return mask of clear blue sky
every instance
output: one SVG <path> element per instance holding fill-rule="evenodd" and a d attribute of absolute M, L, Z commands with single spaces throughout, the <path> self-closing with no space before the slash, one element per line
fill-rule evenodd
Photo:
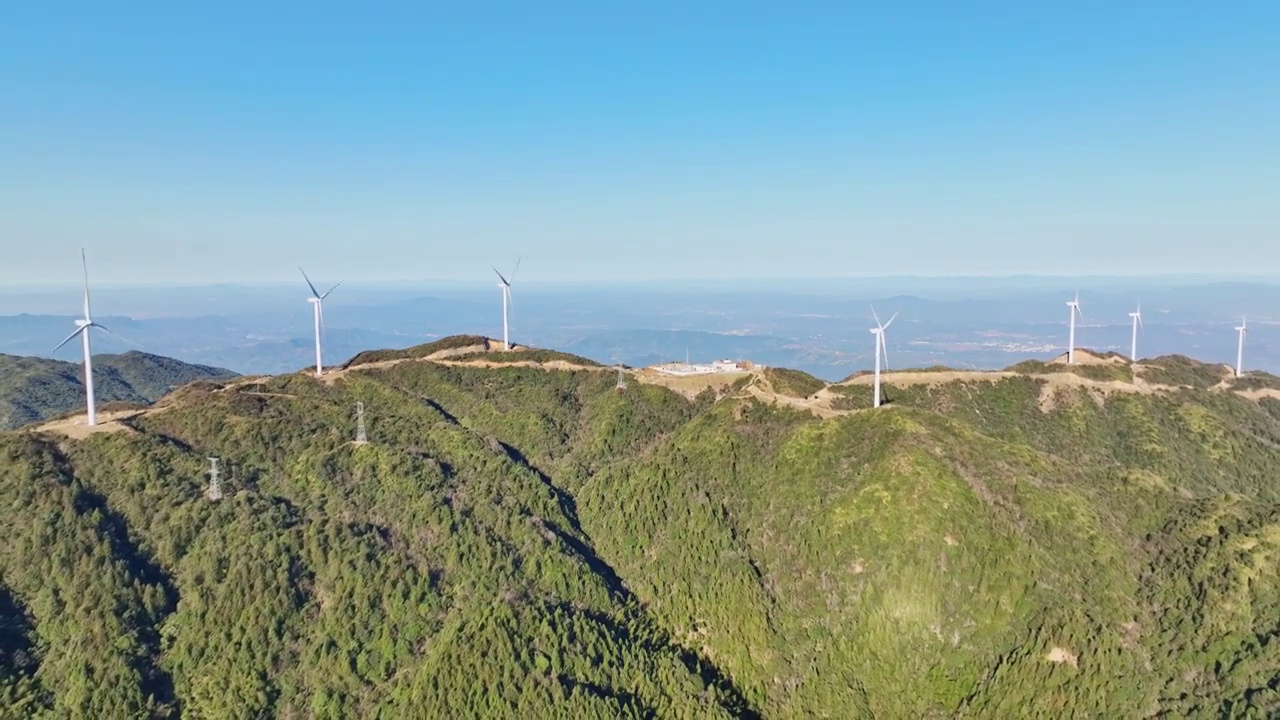
<path fill-rule="evenodd" d="M 0 11 L 0 284 L 73 281 L 79 246 L 89 247 L 95 278 L 105 283 L 292 280 L 300 261 L 316 276 L 363 281 L 435 277 L 487 281 L 488 266 L 526 257 L 522 275 L 546 279 L 941 274 L 1234 272 L 1280 274 L 1280 2 L 1064 3 L 835 3 L 419 3 L 430 10 L 314 3 L 61 3 L 11 2 Z"/>

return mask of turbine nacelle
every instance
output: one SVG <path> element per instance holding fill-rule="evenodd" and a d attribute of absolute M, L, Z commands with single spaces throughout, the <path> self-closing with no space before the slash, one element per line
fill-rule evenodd
<path fill-rule="evenodd" d="M 1080 308 L 1079 293 L 1077 291 L 1073 300 L 1065 302 L 1074 314 L 1079 314 L 1082 320 L 1083 318 Z"/>

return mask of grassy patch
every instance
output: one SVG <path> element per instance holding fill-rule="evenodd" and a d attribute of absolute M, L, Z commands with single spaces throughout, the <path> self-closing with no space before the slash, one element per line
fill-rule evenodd
<path fill-rule="evenodd" d="M 346 368 L 386 361 L 424 358 L 441 351 L 477 346 L 489 347 L 489 341 L 487 337 L 471 335 L 457 335 L 399 350 L 386 349 L 361 352 L 346 362 L 342 367 Z"/>
<path fill-rule="evenodd" d="M 1142 377 L 1149 382 L 1154 383 L 1203 389 L 1216 385 L 1225 378 L 1226 374 L 1222 366 L 1208 364 L 1180 355 L 1169 355 L 1143 361 Z"/>
<path fill-rule="evenodd" d="M 811 396 L 827 386 L 825 382 L 813 376 L 801 371 L 782 368 L 768 368 L 763 371 L 764 377 L 768 380 L 777 393 L 794 397 L 806 398 Z"/>
<path fill-rule="evenodd" d="M 1234 378 L 1230 381 L 1232 389 L 1243 391 L 1266 389 L 1280 390 L 1280 378 L 1267 372 L 1257 371 L 1247 372 L 1243 377 L 1238 378 Z"/>
<path fill-rule="evenodd" d="M 526 349 L 507 352 L 473 352 L 450 357 L 449 360 L 454 361 L 483 360 L 487 362 L 503 364 L 525 362 L 546 363 L 556 361 L 591 367 L 603 367 L 600 363 L 584 357 L 552 350 L 536 349 Z"/>
<path fill-rule="evenodd" d="M 1131 367 L 1127 363 L 1123 365 L 1115 364 L 1076 364 L 1048 363 L 1037 360 L 1027 360 L 1009 367 L 1006 371 L 1032 375 L 1060 373 L 1069 373 L 1100 382 L 1116 381 L 1123 382 L 1132 382 L 1133 378 Z"/>

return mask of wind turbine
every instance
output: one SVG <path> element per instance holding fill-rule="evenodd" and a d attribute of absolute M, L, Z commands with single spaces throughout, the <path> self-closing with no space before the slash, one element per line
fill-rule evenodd
<path fill-rule="evenodd" d="M 1247 332 L 1247 319 L 1242 317 L 1242 325 L 1235 328 L 1238 333 L 1238 344 L 1237 361 L 1234 375 L 1238 378 L 1242 376 L 1242 371 L 1243 351 L 1245 336 Z"/>
<path fill-rule="evenodd" d="M 78 335 L 82 337 L 84 373 L 84 382 L 86 390 L 87 408 L 87 425 L 93 426 L 97 425 L 94 389 L 91 360 L 91 350 L 89 328 L 97 328 L 113 335 L 106 327 L 93 321 L 91 315 L 89 286 L 87 270 L 87 259 L 82 248 L 82 264 L 84 271 L 84 286 L 83 307 L 84 317 L 75 321 L 77 329 L 68 336 L 51 351 L 50 356 Z"/>
<path fill-rule="evenodd" d="M 1140 302 L 1135 312 L 1128 313 L 1132 320 L 1131 360 L 1137 362 L 1137 343 L 1139 330 L 1142 325 L 1142 319 Z"/>
<path fill-rule="evenodd" d="M 891 324 L 898 314 L 896 311 L 887 323 L 881 324 L 873 306 L 872 308 L 873 315 L 877 326 L 869 331 L 876 336 L 874 382 L 873 407 L 878 407 L 882 404 L 881 389 L 881 371 L 882 357 L 887 368 L 887 350 L 884 337 L 884 332 Z"/>
<path fill-rule="evenodd" d="M 1075 350 L 1075 335 L 1076 321 L 1077 315 L 1083 322 L 1083 316 L 1080 310 L 1079 295 L 1077 290 L 1074 300 L 1066 303 L 1069 307 L 1069 337 L 1068 356 L 1067 360 L 1068 364 L 1074 364 Z"/>
<path fill-rule="evenodd" d="M 617 390 L 624 390 L 627 386 L 626 378 L 624 369 L 624 365 L 620 359 L 618 350 L 616 348 L 610 353 L 617 371 L 617 381 L 615 386 Z"/>
<path fill-rule="evenodd" d="M 503 332 L 504 350 L 510 351 L 511 347 L 509 342 L 508 321 L 508 306 L 512 303 L 511 290 L 512 284 L 518 271 L 520 264 L 520 257 L 518 260 L 515 269 L 512 273 L 510 281 L 505 277 L 496 268 L 492 268 L 502 282 L 497 286 L 501 289 L 503 302 Z"/>
<path fill-rule="evenodd" d="M 336 284 L 323 294 L 319 293 L 304 271 L 299 268 L 313 295 L 307 299 L 313 306 L 316 366 L 316 377 L 323 376 L 322 351 L 323 313 L 322 303 L 342 282 Z"/>

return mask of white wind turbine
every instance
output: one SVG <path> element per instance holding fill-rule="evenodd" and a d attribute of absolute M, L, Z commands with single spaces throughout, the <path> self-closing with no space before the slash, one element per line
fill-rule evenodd
<path fill-rule="evenodd" d="M 1066 303 L 1069 307 L 1069 338 L 1068 355 L 1067 360 L 1068 364 L 1074 364 L 1075 350 L 1075 335 L 1076 321 L 1077 315 L 1083 322 L 1083 316 L 1080 310 L 1079 295 L 1077 290 L 1074 300 Z"/>
<path fill-rule="evenodd" d="M 1235 371 L 1235 375 L 1237 378 L 1242 376 L 1243 356 L 1243 351 L 1245 336 L 1247 332 L 1247 319 L 1242 317 L 1242 324 L 1235 329 L 1238 333 L 1238 342 L 1237 361 Z"/>
<path fill-rule="evenodd" d="M 50 354 L 51 355 L 78 335 L 82 337 L 84 374 L 87 404 L 87 425 L 92 426 L 97 424 L 92 368 L 91 361 L 90 328 L 97 328 L 109 334 L 114 334 L 104 326 L 93 321 L 91 316 L 89 287 L 87 269 L 87 259 L 82 248 L 82 263 L 84 271 L 84 286 L 83 307 L 84 317 L 75 321 L 77 329 L 63 340 Z"/>
<path fill-rule="evenodd" d="M 502 282 L 497 286 L 501 289 L 503 302 L 503 334 L 504 350 L 510 350 L 508 318 L 509 305 L 513 303 L 511 293 L 511 287 L 519 268 L 521 259 L 518 258 L 517 263 L 511 277 L 510 281 L 505 277 L 495 268 L 492 268 Z"/>
<path fill-rule="evenodd" d="M 882 356 L 885 367 L 887 367 L 887 351 L 884 333 L 899 313 L 895 312 L 888 322 L 882 325 L 873 307 L 872 308 L 873 315 L 877 326 L 869 331 L 876 337 L 874 376 L 873 407 L 878 407 L 882 404 L 881 387 L 881 376 Z"/>
<path fill-rule="evenodd" d="M 329 296 L 342 282 L 336 284 L 323 294 L 319 293 L 304 271 L 299 268 L 312 293 L 308 300 L 313 306 L 316 365 L 316 376 L 319 377 L 323 374 L 322 353 L 323 309 L 323 300 Z"/>
<path fill-rule="evenodd" d="M 1135 312 L 1128 313 L 1132 320 L 1131 358 L 1131 361 L 1137 362 L 1137 343 L 1139 330 L 1142 326 L 1142 319 L 1140 302 Z"/>

